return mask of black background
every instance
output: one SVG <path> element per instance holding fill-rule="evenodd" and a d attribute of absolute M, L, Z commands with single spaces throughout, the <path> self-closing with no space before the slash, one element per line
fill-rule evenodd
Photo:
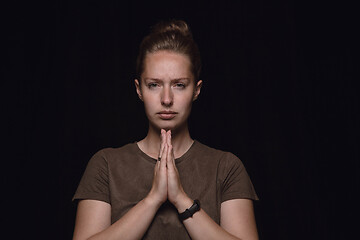
<path fill-rule="evenodd" d="M 255 204 L 256 218 L 261 239 L 347 239 L 356 233 L 357 202 L 355 197 L 359 187 L 359 113 L 357 81 L 355 77 L 355 38 L 357 30 L 355 6 L 340 2 L 270 1 L 178 1 L 174 2 L 136 1 L 89 1 L 15 1 L 2 7 L 2 21 L 3 57 L 1 86 L 3 133 L 5 143 L 2 172 L 3 190 L 2 204 L 7 213 L 5 229 L 15 237 L 22 236 L 39 239 L 71 239 L 77 206 L 70 201 L 89 159 L 98 150 L 105 147 L 117 147 L 143 138 L 146 134 L 147 122 L 141 101 L 136 96 L 134 86 L 134 64 L 139 44 L 151 25 L 162 19 L 177 18 L 186 20 L 190 25 L 203 57 L 202 77 L 204 84 L 200 98 L 195 102 L 190 120 L 190 129 L 192 137 L 210 146 L 232 152 L 243 160 L 261 200 Z"/>

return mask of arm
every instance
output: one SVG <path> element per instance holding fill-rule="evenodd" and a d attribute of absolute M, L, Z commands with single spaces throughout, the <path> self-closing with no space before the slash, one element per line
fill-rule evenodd
<path fill-rule="evenodd" d="M 193 217 L 186 219 L 183 223 L 192 239 L 225 239 L 223 240 L 230 239 L 257 240 L 258 238 L 254 214 L 252 201 L 245 199 L 236 199 L 223 202 L 221 205 L 221 226 L 215 223 L 206 213 L 203 209 L 193 215 Z M 193 201 L 190 198 L 186 197 L 176 206 L 179 212 L 179 213 L 184 211 L 192 205 Z"/>
<path fill-rule="evenodd" d="M 93 240 L 98 239 L 140 239 L 146 231 L 150 224 L 159 206 L 149 199 L 147 198 L 141 201 L 128 212 L 120 219 L 111 226 L 111 208 L 110 204 L 101 201 L 91 200 L 83 200 L 79 202 L 76 219 L 74 235 L 73 239 L 76 240 L 89 239 Z"/>
<path fill-rule="evenodd" d="M 244 199 L 236 199 L 223 202 L 221 205 L 221 226 L 214 222 L 206 213 L 203 209 L 196 213 L 191 217 L 183 221 L 183 223 L 192 239 L 204 239 L 208 240 L 215 239 L 229 239 L 257 240 L 258 236 L 256 226 L 252 200 Z M 183 212 L 193 204 L 193 200 L 184 195 L 183 200 L 179 200 L 177 204 L 175 205 L 179 213 Z"/>
<path fill-rule="evenodd" d="M 258 239 L 258 235 L 256 225 L 255 217 L 253 207 L 253 201 L 248 199 L 235 199 L 226 201 L 221 204 L 221 227 L 230 233 L 243 239 Z"/>
<path fill-rule="evenodd" d="M 105 202 L 93 200 L 83 200 L 79 202 L 77 213 L 73 239 L 78 240 L 89 239 L 93 240 L 100 239 L 105 239 L 109 240 L 114 239 L 141 239 L 151 223 L 158 209 L 167 198 L 167 184 L 166 161 L 158 161 L 155 166 L 154 171 L 154 177 L 152 187 L 147 197 L 146 197 L 131 209 L 120 219 L 118 221 L 111 225 L 111 205 Z"/>
<path fill-rule="evenodd" d="M 184 220 L 183 223 L 192 239 L 204 239 L 208 240 L 215 239 L 237 239 L 256 240 L 258 239 L 252 201 L 247 199 L 236 199 L 223 202 L 221 205 L 221 227 L 209 217 L 206 212 L 202 209 L 194 214 L 193 217 Z M 184 191 L 181 185 L 177 169 L 176 168 L 171 143 L 171 133 L 168 133 L 167 140 L 167 144 L 168 146 L 165 151 L 167 154 L 168 180 L 168 198 L 170 202 L 172 202 L 177 209 L 179 213 L 183 212 L 193 204 L 193 200 L 188 197 Z"/>

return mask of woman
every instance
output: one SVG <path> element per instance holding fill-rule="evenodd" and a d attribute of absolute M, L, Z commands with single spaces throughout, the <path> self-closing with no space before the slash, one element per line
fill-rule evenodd
<path fill-rule="evenodd" d="M 191 111 L 192 102 L 199 96 L 202 84 L 199 78 L 201 64 L 199 52 L 187 24 L 181 20 L 157 24 L 141 43 L 137 64 L 137 78 L 135 84 L 138 96 L 144 103 L 145 111 L 149 121 L 148 133 L 143 140 L 118 148 L 104 149 L 95 154 L 88 165 L 74 198 L 79 200 L 74 235 L 74 239 L 237 239 L 258 239 L 252 201 L 258 199 L 244 167 L 239 159 L 232 154 L 208 147 L 190 137 L 187 121 Z"/>

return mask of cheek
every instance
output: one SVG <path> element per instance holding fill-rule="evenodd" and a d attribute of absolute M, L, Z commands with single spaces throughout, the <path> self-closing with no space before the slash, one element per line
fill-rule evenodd
<path fill-rule="evenodd" d="M 144 94 L 143 97 L 143 101 L 145 109 L 147 112 L 153 110 L 157 104 L 156 101 L 157 99 L 154 97 L 150 95 Z"/>
<path fill-rule="evenodd" d="M 153 105 L 152 100 L 151 102 L 148 98 L 144 98 L 143 100 L 145 108 L 151 108 Z"/>
<path fill-rule="evenodd" d="M 191 94 L 186 94 L 188 95 L 179 97 L 178 101 L 179 105 L 180 105 L 185 108 L 190 108 L 192 104 L 193 95 Z"/>

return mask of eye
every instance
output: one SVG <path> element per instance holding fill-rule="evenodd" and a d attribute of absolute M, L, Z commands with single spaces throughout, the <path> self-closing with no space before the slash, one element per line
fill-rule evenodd
<path fill-rule="evenodd" d="M 150 83 L 147 84 L 147 85 L 149 89 L 155 88 L 159 86 L 159 84 L 154 82 Z"/>
<path fill-rule="evenodd" d="M 176 88 L 184 89 L 186 86 L 184 83 L 177 83 L 173 86 Z"/>

